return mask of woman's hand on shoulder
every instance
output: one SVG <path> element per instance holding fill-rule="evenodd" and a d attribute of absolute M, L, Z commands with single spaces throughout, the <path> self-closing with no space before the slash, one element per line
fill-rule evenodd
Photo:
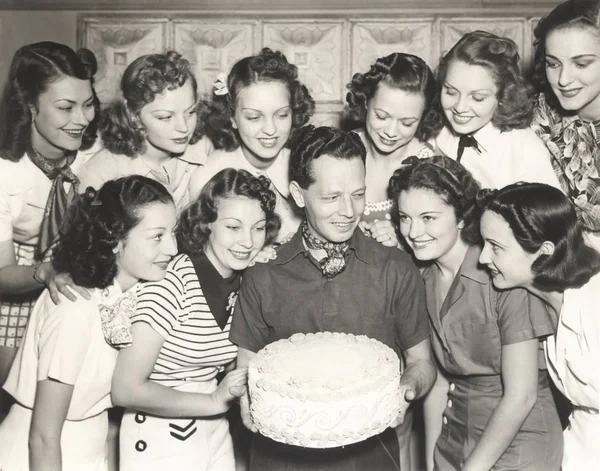
<path fill-rule="evenodd" d="M 44 262 L 36 270 L 36 279 L 39 279 L 48 289 L 52 301 L 57 305 L 60 303 L 60 298 L 59 293 L 63 295 L 69 300 L 73 302 L 77 300 L 77 298 L 74 293 L 75 292 L 87 300 L 91 299 L 91 294 L 87 289 L 76 285 L 69 274 L 63 273 L 57 273 L 52 266 L 50 262 Z"/>
<path fill-rule="evenodd" d="M 253 266 L 257 263 L 266 263 L 277 258 L 277 254 L 274 245 L 270 245 L 268 246 L 264 246 L 262 250 L 256 254 L 256 255 L 253 259 L 249 264 L 249 266 Z"/>
<path fill-rule="evenodd" d="M 386 219 L 382 220 L 377 220 L 372 223 L 362 222 L 360 223 L 360 227 L 366 235 L 374 239 L 378 242 L 387 247 L 397 247 L 399 242 L 397 238 L 396 231 L 391 221 Z"/>

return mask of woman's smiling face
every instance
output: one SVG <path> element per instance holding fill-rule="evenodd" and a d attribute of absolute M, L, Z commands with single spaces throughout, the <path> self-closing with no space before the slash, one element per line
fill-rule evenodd
<path fill-rule="evenodd" d="M 459 60 L 454 60 L 449 64 L 445 79 L 442 85 L 441 104 L 448 123 L 457 134 L 471 134 L 482 128 L 492 120 L 499 103 L 497 98 L 498 88 L 490 71 L 480 65 L 470 65 Z"/>

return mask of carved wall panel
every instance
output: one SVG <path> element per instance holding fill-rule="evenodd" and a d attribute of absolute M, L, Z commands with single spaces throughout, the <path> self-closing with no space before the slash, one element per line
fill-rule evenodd
<path fill-rule="evenodd" d="M 125 19 L 117 17 L 103 21 L 88 19 L 83 21 L 83 45 L 93 51 L 98 61 L 98 70 L 95 81 L 95 88 L 101 102 L 106 103 L 113 99 L 119 88 L 121 76 L 128 64 L 141 55 L 163 51 L 167 46 L 167 35 L 168 21 L 164 19 L 157 19 L 131 18 Z"/>
<path fill-rule="evenodd" d="M 256 38 L 257 30 L 255 21 L 230 23 L 224 22 L 206 22 L 187 20 L 174 20 L 173 25 L 173 47 L 189 60 L 193 67 L 201 93 L 208 93 L 212 91 L 212 84 L 219 72 L 228 72 L 234 63 L 240 59 L 254 53 L 261 46 Z"/>
<path fill-rule="evenodd" d="M 312 120 L 314 124 L 338 124 L 345 104 L 346 86 L 355 72 L 365 72 L 377 58 L 395 52 L 407 52 L 420 56 L 435 70 L 441 54 L 453 46 L 465 32 L 482 29 L 513 39 L 519 47 L 525 68 L 532 57 L 533 30 L 541 14 L 521 16 L 515 14 L 485 18 L 477 16 L 461 17 L 444 14 L 434 16 L 429 15 L 408 17 L 400 14 L 377 17 L 358 18 L 332 15 L 327 19 L 288 15 L 284 18 L 256 15 L 235 16 L 226 14 L 204 16 L 180 14 L 110 14 L 96 15 L 83 13 L 79 15 L 79 44 L 95 51 L 100 65 L 95 87 L 103 104 L 109 102 L 117 92 L 121 75 L 126 65 L 139 55 L 173 49 L 182 53 L 192 64 L 202 93 L 210 93 L 214 79 L 219 72 L 227 72 L 236 61 L 267 46 L 283 52 L 289 60 L 297 65 L 300 78 L 310 90 L 317 103 L 317 112 Z"/>
<path fill-rule="evenodd" d="M 526 21 L 524 19 L 512 18 L 493 19 L 469 18 L 470 19 L 450 20 L 444 19 L 440 20 L 440 57 L 448 51 L 465 33 L 480 30 L 488 31 L 497 35 L 507 37 L 516 42 L 522 57 L 529 56 L 530 45 L 525 46 L 524 37 L 524 33 Z"/>
<path fill-rule="evenodd" d="M 351 30 L 352 37 L 351 64 L 351 72 L 366 72 L 378 57 L 382 57 L 395 52 L 403 52 L 413 54 L 421 57 L 431 66 L 435 66 L 432 54 L 432 47 L 434 36 L 434 19 L 427 20 L 416 20 L 392 22 L 379 22 L 375 21 L 367 22 L 353 22 Z"/>
<path fill-rule="evenodd" d="M 336 23 L 324 22 L 265 22 L 263 39 L 264 45 L 283 52 L 289 60 L 297 65 L 300 79 L 309 88 L 314 99 L 318 102 L 339 102 L 345 77 L 342 77 L 344 57 L 347 51 L 342 46 L 342 38 L 343 30 L 341 21 Z"/>

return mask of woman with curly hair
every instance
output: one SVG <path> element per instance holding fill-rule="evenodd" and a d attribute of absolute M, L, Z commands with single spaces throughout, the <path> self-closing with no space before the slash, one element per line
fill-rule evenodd
<path fill-rule="evenodd" d="M 96 138 L 96 98 L 93 86 L 93 76 L 97 70 L 95 56 L 87 49 L 73 50 L 66 45 L 50 42 L 41 42 L 23 46 L 14 55 L 0 105 L 0 385 L 4 382 L 25 330 L 29 315 L 43 288 L 47 287 L 53 300 L 58 303 L 60 293 L 72 300 L 76 298 L 67 285 L 86 296 L 87 291 L 74 286 L 67 276 L 57 274 L 49 260 L 52 246 L 58 237 L 68 204 L 78 185 L 81 168 L 94 152 L 90 149 Z M 0 422 L 7 408 L 0 399 Z"/>
<path fill-rule="evenodd" d="M 176 469 L 182 471 L 233 471 L 235 467 L 234 451 L 227 420 L 224 416 L 235 398 L 243 394 L 246 382 L 246 368 L 234 370 L 238 347 L 229 341 L 232 313 L 240 283 L 241 273 L 261 249 L 275 239 L 281 223 L 274 210 L 276 198 L 267 179 L 253 177 L 249 172 L 228 168 L 219 172 L 205 185 L 197 200 L 184 210 L 180 217 L 177 234 L 181 253 L 170 263 L 163 281 L 144 284 L 138 298 L 138 307 L 132 318 L 133 347 L 120 351 L 115 371 L 112 392 L 114 403 L 126 407 L 120 431 L 120 470 L 124 471 Z M 224 371 L 230 371 L 218 385 L 216 376 Z"/>
<path fill-rule="evenodd" d="M 360 226 L 364 232 L 386 246 L 397 246 L 399 242 L 396 230 L 391 220 L 393 203 L 388 194 L 389 179 L 406 158 L 415 155 L 421 158 L 434 156 L 433 138 L 443 126 L 443 117 L 433 106 L 437 90 L 434 76 L 427 64 L 419 57 L 403 53 L 394 53 L 377 59 L 368 72 L 355 74 L 347 86 L 349 90 L 346 97 L 350 119 L 364 127 L 357 131 L 367 150 L 366 163 L 366 184 L 365 205 Z M 399 439 L 401 468 L 406 471 L 411 468 L 411 452 L 410 439 L 412 424 L 412 409 L 409 409 L 404 421 L 396 430 Z"/>
<path fill-rule="evenodd" d="M 519 58 L 517 45 L 512 40 L 483 31 L 474 31 L 463 36 L 458 42 L 442 59 L 439 66 L 438 79 L 441 88 L 439 102 L 446 118 L 446 126 L 436 139 L 437 146 L 446 155 L 462 163 L 485 188 L 499 188 L 517 181 L 530 181 L 547 183 L 557 187 L 559 183 L 553 171 L 548 151 L 540 140 L 529 127 L 533 116 L 534 94 L 532 87 L 524 81 L 519 70 Z"/>
<path fill-rule="evenodd" d="M 52 264 L 58 272 L 68 273 L 76 284 L 89 289 L 90 300 L 80 296 L 72 303 L 64 299 L 57 306 L 51 299 L 47 290 L 42 293 L 32 312 L 24 339 L 4 387 L 16 400 L 4 422 L 0 426 L 0 468 L 4 471 L 50 470 L 81 471 L 107 470 L 107 409 L 111 408 L 110 385 L 118 349 L 131 344 L 131 335 L 127 328 L 140 279 L 155 281 L 164 277 L 169 260 L 178 252 L 173 232 L 176 222 L 176 212 L 171 195 L 162 185 L 145 177 L 133 176 L 108 182 L 97 192 L 90 188 L 76 204 L 67 230 L 54 249 Z"/>
<path fill-rule="evenodd" d="M 481 194 L 478 201 L 484 210 L 481 222 L 481 233 L 485 242 L 479 261 L 490 270 L 494 285 L 501 290 L 523 288 L 541 299 L 552 314 L 559 318 L 555 335 L 546 339 L 545 350 L 549 373 L 555 384 L 573 404 L 573 410 L 564 433 L 564 448 L 561 471 L 597 470 L 600 462 L 600 373 L 600 317 L 597 312 L 600 301 L 600 255 L 584 242 L 582 228 L 575 209 L 567 197 L 558 190 L 546 184 L 514 184 L 497 191 L 489 191 Z M 550 469 L 540 465 L 535 469 Z"/>
<path fill-rule="evenodd" d="M 301 219 L 296 212 L 290 197 L 288 172 L 290 151 L 286 146 L 292 132 L 307 123 L 314 111 L 315 104 L 307 89 L 298 79 L 297 67 L 289 62 L 281 52 L 264 48 L 259 54 L 242 59 L 234 65 L 226 79 L 222 77 L 216 82 L 212 100 L 202 112 L 202 120 L 205 124 L 206 132 L 216 149 L 209 157 L 204 167 L 198 169 L 193 176 L 190 186 L 191 197 L 195 198 L 209 179 L 222 169 L 230 167 L 247 170 L 255 176 L 265 175 L 270 179 L 277 196 L 277 212 L 283 224 L 277 242 L 283 241 L 296 232 Z"/>
<path fill-rule="evenodd" d="M 415 159 L 394 173 L 390 185 L 401 234 L 417 259 L 429 264 L 423 271 L 432 330 L 432 344 L 438 366 L 438 379 L 425 400 L 426 455 L 429 470 L 559 470 L 562 451 L 562 432 L 543 359 L 538 359 L 541 338 L 554 333 L 555 318 L 548 313 L 539 299 L 522 289 L 502 290 L 495 287 L 495 278 L 478 263 L 482 252 L 476 196 L 480 187 L 469 171 L 451 158 L 437 156 L 423 160 Z"/>
<path fill-rule="evenodd" d="M 171 191 L 179 211 L 189 204 L 188 189 L 190 178 L 196 168 L 203 164 L 212 148 L 210 141 L 203 137 L 202 127 L 197 117 L 198 100 L 196 79 L 190 69 L 189 62 L 174 50 L 161 54 L 152 54 L 139 57 L 127 67 L 121 80 L 121 96 L 106 111 L 100 123 L 101 134 L 105 149 L 96 154 L 85 166 L 81 175 L 82 187 L 91 186 L 98 189 L 105 181 L 122 176 L 140 174 L 159 181 Z"/>
<path fill-rule="evenodd" d="M 560 181 L 561 187 L 575 206 L 579 219 L 583 225 L 587 241 L 600 252 L 600 29 L 600 1 L 569 0 L 559 5 L 539 22 L 535 30 L 534 83 L 540 93 L 534 115 L 533 128 L 545 143 L 552 156 L 552 163 Z"/>
<path fill-rule="evenodd" d="M 433 107 L 437 89 L 433 73 L 420 57 L 403 53 L 394 53 L 376 60 L 367 73 L 356 73 L 348 85 L 349 91 L 346 97 L 350 118 L 365 127 L 358 132 L 367 150 L 366 171 L 366 202 L 361 226 L 366 233 L 385 245 L 394 246 L 398 244 L 396 232 L 391 222 L 392 201 L 388 195 L 388 179 L 408 156 L 430 157 L 435 154 L 431 141 L 443 126 L 442 115 Z"/>

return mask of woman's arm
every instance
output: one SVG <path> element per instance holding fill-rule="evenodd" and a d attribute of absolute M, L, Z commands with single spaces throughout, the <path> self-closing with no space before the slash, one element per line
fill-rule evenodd
<path fill-rule="evenodd" d="M 112 399 L 115 404 L 128 408 L 143 411 L 153 415 L 171 418 L 200 417 L 217 415 L 225 412 L 229 409 L 231 401 L 245 392 L 246 376 L 246 368 L 239 368 L 227 374 L 223 379 L 214 393 L 210 394 L 191 393 L 179 391 L 148 380 L 155 364 L 164 340 L 162 336 L 146 323 L 142 322 L 133 323 L 132 330 L 133 341 L 132 346 L 121 350 L 118 356 L 112 382 Z"/>
<path fill-rule="evenodd" d="M 0 294 L 22 294 L 41 289 L 44 285 L 34 279 L 35 266 L 23 266 L 17 265 L 14 249 L 13 240 L 0 242 Z"/>
<path fill-rule="evenodd" d="M 440 434 L 442 427 L 443 413 L 445 409 L 448 397 L 449 383 L 438 367 L 436 380 L 431 390 L 424 398 L 424 413 L 425 435 L 425 452 L 427 468 L 428 471 L 433 471 L 434 467 L 433 456 L 435 445 Z"/>
<path fill-rule="evenodd" d="M 50 379 L 46 379 L 38 382 L 36 392 L 29 438 L 29 463 L 31 471 L 62 471 L 61 435 L 63 426 L 66 419 L 73 392 L 73 386 Z"/>
<path fill-rule="evenodd" d="M 462 471 L 477 471 L 490 470 L 512 442 L 527 417 L 537 401 L 538 377 L 538 339 L 533 339 L 526 341 L 502 346 L 502 379 L 504 386 L 503 396 L 489 420 L 479 441 L 465 463 Z"/>
<path fill-rule="evenodd" d="M 0 242 L 0 294 L 23 294 L 38 290 L 47 287 L 50 293 L 51 299 L 55 304 L 59 304 L 60 300 L 59 292 L 72 302 L 77 299 L 72 291 L 74 291 L 86 299 L 90 299 L 90 295 L 87 289 L 76 285 L 68 274 L 60 274 L 55 272 L 50 262 L 46 262 L 33 266 L 27 266 L 17 265 L 13 243 L 12 241 Z"/>

